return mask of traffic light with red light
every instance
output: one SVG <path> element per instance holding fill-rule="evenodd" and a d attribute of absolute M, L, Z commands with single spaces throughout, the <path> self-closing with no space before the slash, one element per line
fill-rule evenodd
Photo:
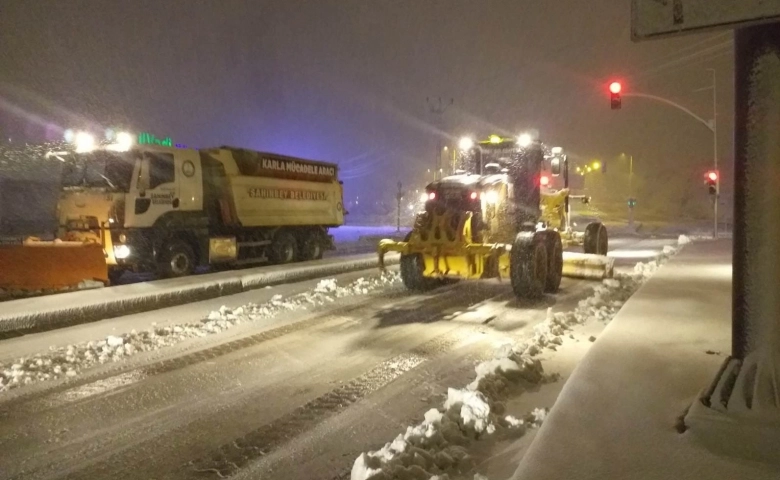
<path fill-rule="evenodd" d="M 705 182 L 708 187 L 709 195 L 717 195 L 719 192 L 719 172 L 712 170 L 706 173 L 705 178 Z"/>
<path fill-rule="evenodd" d="M 611 103 L 611 109 L 615 110 L 620 109 L 622 105 L 622 101 L 621 96 L 622 86 L 620 82 L 615 81 L 610 84 L 609 87 Z"/>

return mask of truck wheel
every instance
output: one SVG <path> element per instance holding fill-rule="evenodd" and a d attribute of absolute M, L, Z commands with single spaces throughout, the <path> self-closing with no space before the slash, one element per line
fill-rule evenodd
<path fill-rule="evenodd" d="M 293 262 L 297 256 L 297 243 L 293 235 L 288 232 L 280 232 L 274 239 L 271 248 L 271 262 L 277 264 L 284 264 Z"/>
<path fill-rule="evenodd" d="M 301 244 L 300 249 L 300 256 L 302 261 L 313 260 L 318 260 L 323 258 L 323 250 L 322 243 L 320 239 L 320 236 L 314 233 L 309 233 L 305 238 Z"/>
<path fill-rule="evenodd" d="M 195 258 L 192 248 L 184 242 L 179 240 L 175 240 L 165 245 L 161 255 L 158 267 L 159 274 L 163 277 L 168 278 L 181 277 L 189 275 L 194 271 L 195 265 Z"/>
<path fill-rule="evenodd" d="M 608 251 L 608 236 L 606 228 L 601 222 L 594 222 L 587 225 L 584 235 L 584 253 L 589 254 L 606 255 Z"/>
<path fill-rule="evenodd" d="M 120 282 L 119 281 L 124 274 L 124 270 L 118 269 L 109 269 L 108 272 L 109 285 L 112 286 L 116 285 Z"/>
<path fill-rule="evenodd" d="M 546 231 L 545 234 L 544 244 L 545 242 L 548 263 L 547 276 L 545 287 L 545 293 L 555 293 L 559 290 L 562 278 L 563 262 L 563 250 L 561 238 L 559 233 L 554 231 Z"/>
<path fill-rule="evenodd" d="M 547 249 L 544 243 L 531 232 L 522 232 L 517 235 L 513 243 L 510 258 L 510 279 L 514 294 L 519 299 L 535 299 L 541 297 L 544 293 L 547 280 L 548 261 L 547 256 Z"/>

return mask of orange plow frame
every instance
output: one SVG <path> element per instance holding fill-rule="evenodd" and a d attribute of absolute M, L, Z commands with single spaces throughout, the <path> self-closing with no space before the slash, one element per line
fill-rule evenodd
<path fill-rule="evenodd" d="M 96 280 L 108 285 L 108 269 L 103 247 L 97 243 L 27 241 L 22 245 L 0 245 L 0 288 L 11 290 L 21 290 L 25 291 L 73 288 L 85 280 Z"/>

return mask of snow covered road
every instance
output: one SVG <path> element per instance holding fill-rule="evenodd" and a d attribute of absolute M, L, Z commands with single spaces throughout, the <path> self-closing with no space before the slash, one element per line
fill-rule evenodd
<path fill-rule="evenodd" d="M 5 364 L 44 355 L 50 346 L 66 349 L 81 342 L 105 340 L 109 335 L 131 343 L 130 331 L 169 329 L 169 345 L 87 365 L 72 375 L 38 381 L 0 393 L 0 478 L 219 478 L 235 475 L 242 478 L 317 479 L 348 478 L 356 457 L 369 449 L 381 447 L 409 425 L 418 424 L 427 410 L 442 406 L 448 387 L 462 387 L 474 380 L 474 364 L 490 358 L 500 346 L 534 336 L 534 328 L 548 319 L 548 310 L 567 313 L 592 292 L 593 282 L 564 279 L 561 293 L 535 305 L 518 305 L 505 282 L 460 282 L 424 295 L 409 295 L 392 277 L 379 282 L 375 271 L 339 275 L 336 284 L 350 288 L 337 290 L 332 282 L 308 281 L 0 341 L 0 361 Z M 274 295 L 284 306 L 203 335 L 185 336 L 176 326 L 197 323 L 224 304 L 223 314 L 213 316 L 216 325 L 242 305 L 273 305 Z M 674 240 L 632 240 L 621 243 L 617 266 L 635 264 L 630 251 L 660 251 Z"/>

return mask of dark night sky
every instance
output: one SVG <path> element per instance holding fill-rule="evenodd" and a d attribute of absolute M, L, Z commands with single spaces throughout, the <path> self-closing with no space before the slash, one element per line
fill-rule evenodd
<path fill-rule="evenodd" d="M 629 41 L 630 0 L 480 0 L 131 0 L 0 0 L 0 127 L 5 136 L 36 138 L 46 133 L 59 138 L 63 128 L 117 125 L 171 136 L 177 141 L 200 147 L 229 144 L 343 163 L 350 195 L 393 191 L 396 180 L 419 180 L 433 161 L 436 130 L 426 106 L 426 96 L 454 98 L 456 103 L 442 116 L 444 133 L 454 138 L 463 134 L 516 133 L 529 126 L 540 130 L 544 139 L 586 158 L 608 158 L 624 151 L 636 155 L 638 172 L 667 189 L 671 180 L 706 168 L 711 162 L 712 135 L 707 129 L 668 107 L 643 100 L 625 98 L 622 111 L 610 111 L 605 82 L 614 75 L 625 78 L 626 88 L 666 96 L 687 105 L 707 119 L 711 116 L 710 92 L 692 92 L 710 82 L 706 67 L 718 69 L 722 162 L 730 163 L 733 90 L 731 35 L 720 33 L 635 44 Z M 703 190 L 697 175 L 694 187 Z"/>

